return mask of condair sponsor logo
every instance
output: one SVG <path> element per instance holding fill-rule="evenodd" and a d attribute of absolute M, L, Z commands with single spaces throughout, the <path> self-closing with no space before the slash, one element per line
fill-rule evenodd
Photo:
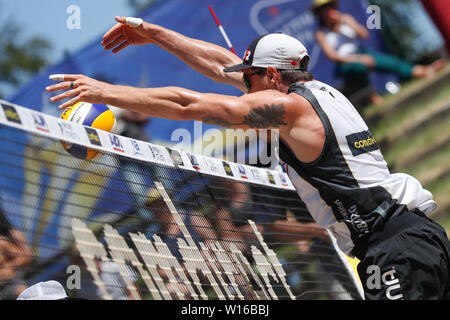
<path fill-rule="evenodd" d="M 350 149 L 354 157 L 361 154 L 379 149 L 375 139 L 369 130 L 361 132 L 357 133 L 346 136 L 347 141 Z"/>
<path fill-rule="evenodd" d="M 375 139 L 368 136 L 366 140 L 360 140 L 354 143 L 355 148 L 361 148 L 365 147 L 370 146 L 376 143 Z"/>

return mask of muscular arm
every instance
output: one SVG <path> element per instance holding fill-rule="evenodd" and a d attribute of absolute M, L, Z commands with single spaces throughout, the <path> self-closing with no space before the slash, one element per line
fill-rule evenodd
<path fill-rule="evenodd" d="M 217 82 L 230 84 L 242 91 L 246 93 L 246 89 L 242 81 L 242 75 L 239 73 L 224 73 L 223 70 L 226 67 L 237 64 L 243 61 L 230 51 L 220 46 L 200 40 L 190 38 L 171 30 L 152 24 L 148 24 L 144 27 L 147 28 L 154 44 L 171 53 L 188 65 L 209 78 Z"/>
<path fill-rule="evenodd" d="M 129 95 L 124 94 L 131 89 L 120 88 L 123 94 L 118 94 L 110 100 L 111 104 L 136 107 L 137 111 L 158 117 L 169 118 L 175 120 L 196 120 L 231 128 L 261 128 L 268 129 L 275 128 L 282 129 L 287 127 L 290 117 L 288 117 L 290 101 L 289 97 L 276 91 L 254 93 L 240 97 L 229 96 L 214 94 L 204 94 L 177 87 L 166 87 L 168 88 L 143 89 L 139 93 L 135 91 Z M 120 96 L 125 97 L 127 101 L 121 101 Z"/>
<path fill-rule="evenodd" d="M 224 73 L 223 68 L 242 62 L 237 56 L 228 50 L 220 46 L 210 43 L 188 37 L 174 31 L 155 24 L 144 22 L 138 26 L 132 27 L 126 24 L 126 17 L 116 17 L 117 24 L 108 31 L 103 37 L 102 44 L 106 50 L 112 49 L 112 53 L 116 53 L 131 45 L 136 45 L 155 44 L 179 58 L 185 63 L 206 76 L 217 82 L 230 84 L 236 87 L 242 91 L 246 91 L 242 81 L 242 75 L 239 73 Z"/>
<path fill-rule="evenodd" d="M 196 120 L 231 128 L 238 128 L 277 129 L 284 130 L 291 124 L 295 112 L 291 106 L 293 103 L 290 97 L 277 91 L 264 91 L 250 94 L 240 97 L 212 94 L 204 94 L 181 88 L 175 87 L 140 89 L 125 87 L 118 87 L 116 93 L 109 99 L 107 103 L 121 107 L 130 107 L 137 111 L 156 117 L 168 118 L 174 120 Z"/>
<path fill-rule="evenodd" d="M 287 130 L 294 122 L 298 115 L 298 104 L 293 95 L 287 95 L 278 91 L 272 90 L 261 91 L 239 97 L 215 94 L 205 94 L 178 87 L 150 88 L 139 88 L 107 84 L 82 75 L 64 75 L 64 80 L 73 81 L 76 88 L 51 98 L 53 102 L 76 96 L 59 107 L 64 108 L 77 102 L 82 101 L 96 103 L 103 103 L 138 112 L 154 117 L 165 118 L 175 120 L 196 120 L 232 128 L 258 128 Z M 63 82 L 46 88 L 47 92 L 70 88 L 70 82 Z"/>

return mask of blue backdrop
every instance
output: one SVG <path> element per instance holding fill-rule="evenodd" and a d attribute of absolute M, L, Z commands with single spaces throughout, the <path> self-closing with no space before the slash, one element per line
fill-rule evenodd
<path fill-rule="evenodd" d="M 225 46 L 224 41 L 207 7 L 211 3 L 226 30 L 239 56 L 243 54 L 251 40 L 262 34 L 281 31 L 294 36 L 301 40 L 309 50 L 311 57 L 310 67 L 316 78 L 335 86 L 339 85 L 339 80 L 333 76 L 334 64 L 326 58 L 314 40 L 314 33 L 317 28 L 317 23 L 309 10 L 312 0 L 265 0 L 253 1 L 231 0 L 224 1 L 188 0 L 163 0 L 140 15 L 144 20 L 158 24 L 189 36 Z M 52 83 L 48 78 L 51 73 L 78 73 L 115 83 L 143 87 L 179 86 L 202 92 L 210 92 L 241 96 L 240 91 L 230 86 L 216 83 L 183 64 L 180 60 L 154 45 L 129 47 L 117 54 L 105 51 L 100 44 L 102 33 L 96 40 L 64 60 L 38 73 L 6 100 L 50 114 L 59 115 L 60 111 L 55 104 L 49 102 L 50 95 L 43 89 Z M 45 155 L 17 143 L 8 150 L 15 150 L 14 154 L 5 152 L 0 171 L 16 178 L 0 177 L 0 197 L 12 223 L 28 231 L 27 236 L 33 249 L 39 248 L 39 256 L 44 257 L 52 256 L 65 246 L 60 237 L 54 237 L 59 234 L 60 218 L 73 209 L 65 204 L 65 200 L 75 195 L 82 181 L 91 179 L 84 172 L 77 170 L 67 170 L 60 173 L 64 168 L 45 166 Z M 191 121 L 178 122 L 162 119 L 153 119 L 146 129 L 155 143 L 169 142 L 172 132 L 179 127 L 193 131 L 194 127 Z M 97 184 L 106 188 L 88 192 L 102 198 L 120 199 L 120 195 L 110 193 L 111 189 L 124 190 L 121 194 L 126 196 L 126 186 L 112 179 L 104 179 Z M 342 0 L 342 11 L 351 13 L 364 25 L 368 15 L 366 11 L 367 4 L 362 0 Z M 91 212 L 84 213 L 84 217 L 99 217 L 109 210 L 125 212 L 129 209 L 99 200 Z M 51 187 L 60 183 L 53 177 L 62 173 L 74 183 L 65 185 L 57 196 L 61 201 L 61 205 L 44 202 L 55 192 Z M 370 40 L 365 44 L 376 50 L 383 50 L 383 44 L 378 30 L 372 30 Z M 0 129 L 5 144 L 8 139 L 26 142 L 26 137 L 15 131 Z M 375 75 L 374 82 L 380 89 L 388 78 Z M 49 266 L 49 271 L 64 270 L 65 256 L 59 265 Z M 32 204 L 25 196 L 28 189 L 37 193 Z M 51 142 L 35 138 L 33 145 Z M 33 160 L 37 157 L 42 158 L 38 168 Z M 39 190 L 33 190 L 35 181 L 39 184 Z M 111 177 L 117 176 L 120 172 L 113 170 Z M 52 161 L 60 161 L 56 152 Z M 11 170 L 11 164 L 18 164 L 17 168 Z M 21 157 L 25 153 L 31 153 L 30 157 Z M 203 130 L 213 126 L 204 125 Z M 111 16 L 111 27 L 114 22 Z"/>
<path fill-rule="evenodd" d="M 224 41 L 207 7 L 211 4 L 231 40 L 238 55 L 242 56 L 252 39 L 262 34 L 281 31 L 296 37 L 303 42 L 308 49 L 311 56 L 310 69 L 318 80 L 337 86 L 341 81 L 333 76 L 334 64 L 326 58 L 314 39 L 314 32 L 317 28 L 316 18 L 308 11 L 313 0 L 265 0 L 253 1 L 231 0 L 224 1 L 216 0 L 211 1 L 201 0 L 163 0 L 139 15 L 144 20 L 164 26 L 191 37 L 226 46 Z M 59 111 L 56 106 L 48 101 L 49 96 L 43 89 L 52 82 L 47 77 L 53 73 L 81 73 L 92 77 L 104 79 L 110 82 L 142 87 L 179 86 L 202 92 L 210 92 L 234 95 L 241 95 L 240 91 L 228 85 L 217 84 L 184 64 L 177 58 L 154 45 L 128 47 L 117 55 L 105 50 L 100 44 L 102 33 L 97 39 L 71 56 L 39 73 L 26 84 L 20 87 L 8 100 L 30 108 L 41 110 L 47 113 L 58 115 Z M 170 141 L 171 133 L 177 128 L 193 129 L 192 121 L 178 122 L 162 119 L 155 119 L 148 125 L 147 130 L 154 142 Z M 347 0 L 341 2 L 340 7 L 343 12 L 348 12 L 364 25 L 369 15 L 366 11 L 367 5 L 366 0 Z M 385 51 L 379 30 L 371 30 L 371 36 L 365 45 L 376 50 Z M 382 89 L 387 80 L 386 76 L 373 75 L 375 87 Z M 205 125 L 203 130 L 212 126 Z M 113 16 L 110 25 L 114 24 Z"/>

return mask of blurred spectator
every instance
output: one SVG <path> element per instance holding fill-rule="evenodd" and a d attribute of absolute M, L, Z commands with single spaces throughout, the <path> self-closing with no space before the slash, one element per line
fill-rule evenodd
<path fill-rule="evenodd" d="M 319 44 L 328 58 L 337 63 L 335 71 L 337 76 L 344 78 L 346 85 L 352 87 L 352 84 L 358 84 L 358 91 L 369 86 L 369 73 L 373 70 L 393 73 L 403 80 L 430 76 L 445 66 L 445 62 L 442 58 L 428 65 L 415 65 L 407 61 L 386 53 L 375 52 L 362 46 L 359 39 L 366 39 L 370 36 L 368 30 L 357 22 L 351 15 L 342 13 L 337 8 L 338 4 L 338 0 L 315 0 L 312 7 L 312 12 L 318 17 L 320 28 L 316 33 L 316 38 Z M 371 91 L 370 96 L 371 102 L 375 104 L 380 104 L 382 100 L 378 93 Z M 353 92 L 344 92 L 347 96 Z"/>
<path fill-rule="evenodd" d="M 450 20 L 448 18 L 450 11 L 450 1 L 446 0 L 422 0 L 422 4 L 427 10 L 430 16 L 437 27 L 443 36 L 446 43 L 447 52 L 447 56 L 450 55 Z"/>
<path fill-rule="evenodd" d="M 252 220 L 254 220 L 256 224 L 260 226 L 263 235 L 277 241 L 288 242 L 295 242 L 301 240 L 305 240 L 320 239 L 325 242 L 331 243 L 328 233 L 326 230 L 314 222 L 304 204 L 293 191 L 270 189 L 253 185 L 250 188 L 251 200 L 253 212 Z M 250 226 L 246 226 L 240 228 L 250 230 Z M 289 218 L 289 211 L 294 217 Z"/>
<path fill-rule="evenodd" d="M 123 277 L 120 272 L 119 267 L 116 262 L 110 261 L 101 261 L 95 258 L 95 262 L 101 279 L 104 285 L 107 292 L 112 300 L 134 300 L 133 296 L 129 290 L 127 289 L 127 285 Z M 137 281 L 137 277 L 134 272 L 133 273 L 125 263 L 126 270 L 133 282 L 133 283 Z M 99 297 L 103 297 L 100 289 L 98 289 L 97 294 Z"/>
<path fill-rule="evenodd" d="M 415 64 L 428 64 L 438 59 L 446 56 L 444 40 L 420 1 L 421 0 L 398 0 L 394 1 L 388 0 L 368 0 L 371 4 L 376 5 L 380 8 L 381 18 L 381 31 L 384 37 L 385 42 L 390 52 L 399 57 Z M 450 11 L 445 11 L 447 19 Z M 429 0 L 425 2 L 432 2 Z"/>
<path fill-rule="evenodd" d="M 241 252 L 245 252 L 249 249 L 233 222 L 232 212 L 246 197 L 244 185 L 233 181 L 212 177 L 206 192 L 197 196 L 197 200 L 201 207 L 201 211 L 196 210 L 195 215 L 191 216 L 192 225 L 196 233 L 201 237 L 203 242 L 207 245 L 212 242 L 220 241 L 224 248 L 229 249 L 229 244 L 233 243 Z"/>
<path fill-rule="evenodd" d="M 253 207 L 248 211 L 252 212 L 252 216 L 246 219 L 251 219 L 264 230 L 265 235 L 269 235 L 278 241 L 285 241 L 290 242 L 302 240 L 321 239 L 329 243 L 329 237 L 327 231 L 314 222 L 303 202 L 294 191 L 290 191 L 278 189 L 270 189 L 261 186 L 250 184 L 247 194 L 252 197 L 247 202 Z M 271 154 L 279 148 L 273 148 L 272 145 L 277 145 L 278 141 L 271 141 L 278 139 L 277 134 L 272 134 L 270 130 L 267 130 L 265 138 L 258 135 L 258 155 L 257 162 L 254 166 L 261 168 L 276 169 L 279 165 L 278 156 Z M 261 161 L 262 155 L 266 155 L 271 160 L 268 164 Z M 288 219 L 288 210 L 296 217 L 292 219 Z M 246 229 L 250 228 L 247 223 Z"/>
<path fill-rule="evenodd" d="M 149 117 L 144 114 L 122 109 L 120 109 L 120 112 L 115 111 L 118 115 L 118 134 L 137 140 L 146 141 L 151 140 L 145 131 L 145 127 L 150 121 Z"/>
<path fill-rule="evenodd" d="M 257 245 L 256 237 L 246 219 L 254 220 L 258 230 L 263 236 L 267 244 L 278 253 L 283 247 L 292 245 L 297 252 L 292 252 L 284 257 L 278 256 L 287 274 L 287 280 L 294 294 L 308 294 L 303 297 L 307 299 L 327 297 L 331 299 L 338 299 L 343 289 L 354 299 L 361 299 L 347 275 L 343 272 L 339 256 L 331 245 L 331 241 L 327 230 L 315 223 L 304 202 L 300 199 L 295 191 L 284 190 L 251 184 L 239 184 L 241 196 L 239 201 L 229 206 L 233 221 L 244 241 L 250 245 Z M 270 169 L 276 169 L 278 162 L 277 157 L 273 157 L 271 153 L 278 148 L 272 148 L 274 136 L 268 130 L 265 139 L 258 139 L 259 147 L 257 163 L 253 166 Z M 337 283 L 343 288 L 338 295 L 331 286 Z M 265 164 L 260 160 L 263 153 L 273 161 Z M 251 260 L 252 256 L 246 256 Z M 311 268 L 316 272 L 310 272 Z"/>
<path fill-rule="evenodd" d="M 152 180 L 156 180 L 160 181 L 159 176 L 163 169 L 154 165 L 142 164 L 138 161 L 133 161 L 127 158 L 119 157 L 120 165 L 119 169 L 125 183 L 131 192 L 134 207 L 134 211 L 140 217 L 145 228 L 144 232 L 148 238 L 159 231 L 160 227 L 158 218 L 155 214 L 147 205 L 149 193 L 152 191 L 151 182 L 145 178 L 150 176 Z M 147 142 L 151 140 L 145 131 L 145 126 L 150 122 L 149 117 L 143 114 L 110 106 L 116 116 L 117 122 L 117 128 L 116 133 L 123 136 L 136 140 L 145 141 Z M 128 214 L 132 214 L 130 211 Z"/>
<path fill-rule="evenodd" d="M 23 272 L 22 268 L 30 263 L 32 259 L 32 253 L 26 242 L 26 239 L 22 232 L 13 228 L 9 222 L 0 205 L 0 298 L 5 299 L 15 299 L 27 286 L 23 277 Z"/>

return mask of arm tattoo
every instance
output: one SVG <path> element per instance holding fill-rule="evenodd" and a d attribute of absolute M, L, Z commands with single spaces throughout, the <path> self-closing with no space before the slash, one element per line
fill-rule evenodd
<path fill-rule="evenodd" d="M 210 116 L 204 117 L 202 121 L 208 123 L 228 127 L 235 125 L 240 125 L 245 124 L 252 128 L 260 128 L 260 129 L 272 127 L 277 127 L 282 126 L 287 124 L 284 120 L 285 111 L 285 107 L 283 104 L 275 105 L 276 104 L 269 105 L 265 104 L 264 107 L 258 107 L 250 110 L 248 114 L 244 118 L 243 122 L 239 123 L 231 123 L 224 119 L 220 117 Z"/>
<path fill-rule="evenodd" d="M 207 116 L 203 118 L 202 121 L 203 122 L 211 124 L 215 124 L 220 126 L 229 127 L 233 125 L 224 119 L 220 117 L 214 116 Z"/>
<path fill-rule="evenodd" d="M 269 106 L 270 105 L 265 104 L 264 107 L 260 107 L 253 109 L 251 109 L 247 116 L 244 117 L 243 124 L 247 124 L 252 128 L 261 128 L 278 127 L 287 124 L 284 122 L 285 106 L 282 104 L 277 105 L 273 104 Z"/>

